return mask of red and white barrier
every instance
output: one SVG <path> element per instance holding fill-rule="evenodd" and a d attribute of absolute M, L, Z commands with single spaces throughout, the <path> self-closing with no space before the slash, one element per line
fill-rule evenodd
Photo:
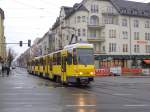
<path fill-rule="evenodd" d="M 97 69 L 95 70 L 96 76 L 109 76 L 110 72 L 111 71 L 107 68 L 102 68 L 104 69 Z"/>
<path fill-rule="evenodd" d="M 145 75 L 150 75 L 150 69 L 142 69 L 142 73 Z"/>
<path fill-rule="evenodd" d="M 116 67 L 112 67 L 110 68 L 105 68 L 97 69 L 95 70 L 96 76 L 110 76 L 111 74 L 124 75 L 144 75 L 142 74 L 146 75 L 150 75 L 150 69 L 146 69 L 136 68 L 126 68 Z"/>

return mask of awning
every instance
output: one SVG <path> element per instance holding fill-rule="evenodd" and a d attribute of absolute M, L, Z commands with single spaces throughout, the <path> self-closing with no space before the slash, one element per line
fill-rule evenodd
<path fill-rule="evenodd" d="M 150 60 L 145 60 L 143 61 L 147 64 L 150 64 Z"/>

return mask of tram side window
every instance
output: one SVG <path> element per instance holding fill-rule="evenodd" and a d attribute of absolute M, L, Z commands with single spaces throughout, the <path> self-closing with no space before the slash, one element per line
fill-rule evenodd
<path fill-rule="evenodd" d="M 67 64 L 70 65 L 72 64 L 72 53 L 70 52 L 68 52 L 67 60 Z"/>
<path fill-rule="evenodd" d="M 37 59 L 36 61 L 36 65 L 37 67 L 39 63 Z"/>
<path fill-rule="evenodd" d="M 32 66 L 34 66 L 34 61 L 32 61 Z"/>
<path fill-rule="evenodd" d="M 43 64 L 43 59 L 41 57 L 40 62 L 41 67 Z"/>
<path fill-rule="evenodd" d="M 76 49 L 73 49 L 73 64 L 76 65 L 77 65 L 77 58 Z"/>
<path fill-rule="evenodd" d="M 40 66 L 40 62 L 41 61 L 37 60 L 37 65 Z"/>
<path fill-rule="evenodd" d="M 61 54 L 59 53 L 57 53 L 57 65 L 61 65 Z"/>
<path fill-rule="evenodd" d="M 46 62 L 45 58 L 44 60 L 43 58 L 43 66 L 45 66 Z"/>
<path fill-rule="evenodd" d="M 37 60 L 35 60 L 35 67 L 37 64 Z"/>
<path fill-rule="evenodd" d="M 53 65 L 57 65 L 57 61 L 56 54 L 54 54 L 53 57 Z"/>
<path fill-rule="evenodd" d="M 50 63 L 50 69 L 52 72 L 52 58 L 50 57 L 49 61 L 50 59 L 49 65 Z"/>

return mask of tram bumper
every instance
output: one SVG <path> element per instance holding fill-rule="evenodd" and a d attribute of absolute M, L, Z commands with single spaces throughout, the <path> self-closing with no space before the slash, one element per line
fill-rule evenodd
<path fill-rule="evenodd" d="M 84 76 L 85 77 L 77 76 L 79 77 L 75 76 L 72 76 L 67 78 L 68 82 L 73 83 L 87 84 L 91 82 L 92 81 L 94 81 L 94 77 Z"/>

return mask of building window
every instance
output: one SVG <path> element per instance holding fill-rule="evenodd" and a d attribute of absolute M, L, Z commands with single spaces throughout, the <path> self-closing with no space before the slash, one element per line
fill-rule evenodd
<path fill-rule="evenodd" d="M 139 40 L 139 32 L 134 32 L 134 40 Z"/>
<path fill-rule="evenodd" d="M 117 45 L 116 43 L 109 43 L 109 52 L 116 52 L 117 50 L 116 51 Z"/>
<path fill-rule="evenodd" d="M 128 52 L 128 44 L 123 44 L 123 52 Z"/>
<path fill-rule="evenodd" d="M 76 23 L 76 16 L 74 19 L 75 25 Z"/>
<path fill-rule="evenodd" d="M 93 25 L 99 25 L 99 18 L 96 16 L 91 16 L 90 19 L 90 24 Z"/>
<path fill-rule="evenodd" d="M 138 45 L 134 45 L 134 52 L 136 53 L 140 53 L 140 46 Z"/>
<path fill-rule="evenodd" d="M 123 37 L 123 39 L 128 39 L 128 32 L 127 31 L 123 31 L 122 33 Z"/>
<path fill-rule="evenodd" d="M 145 33 L 145 40 L 149 40 L 150 42 L 150 33 Z"/>
<path fill-rule="evenodd" d="M 82 16 L 82 22 L 86 22 L 86 17 L 84 16 Z"/>
<path fill-rule="evenodd" d="M 81 36 L 81 31 L 82 30 L 78 29 L 78 36 Z"/>
<path fill-rule="evenodd" d="M 104 18 L 104 23 L 107 24 L 117 24 L 119 23 L 115 22 L 115 19 L 111 16 L 107 16 L 105 17 Z"/>
<path fill-rule="evenodd" d="M 86 29 L 84 29 L 82 30 L 83 36 L 86 36 Z"/>
<path fill-rule="evenodd" d="M 146 45 L 146 53 L 150 53 L 150 45 Z"/>
<path fill-rule="evenodd" d="M 67 34 L 66 39 L 69 40 L 69 36 Z"/>
<path fill-rule="evenodd" d="M 139 21 L 138 20 L 134 20 L 134 27 L 137 28 L 139 27 Z"/>
<path fill-rule="evenodd" d="M 80 23 L 81 21 L 81 17 L 79 15 L 77 18 L 77 23 Z"/>
<path fill-rule="evenodd" d="M 116 30 L 109 30 L 109 38 L 116 38 Z"/>
<path fill-rule="evenodd" d="M 145 24 L 145 28 L 150 28 L 150 21 L 146 21 Z"/>
<path fill-rule="evenodd" d="M 95 4 L 92 4 L 91 7 L 91 13 L 98 13 L 99 11 L 99 6 Z"/>
<path fill-rule="evenodd" d="M 90 33 L 90 37 L 92 38 L 96 38 L 96 30 L 92 30 Z"/>
<path fill-rule="evenodd" d="M 102 49 L 103 52 L 105 52 L 105 46 L 103 46 Z"/>
<path fill-rule="evenodd" d="M 122 26 L 127 26 L 127 19 L 123 18 L 125 19 L 122 19 Z"/>

